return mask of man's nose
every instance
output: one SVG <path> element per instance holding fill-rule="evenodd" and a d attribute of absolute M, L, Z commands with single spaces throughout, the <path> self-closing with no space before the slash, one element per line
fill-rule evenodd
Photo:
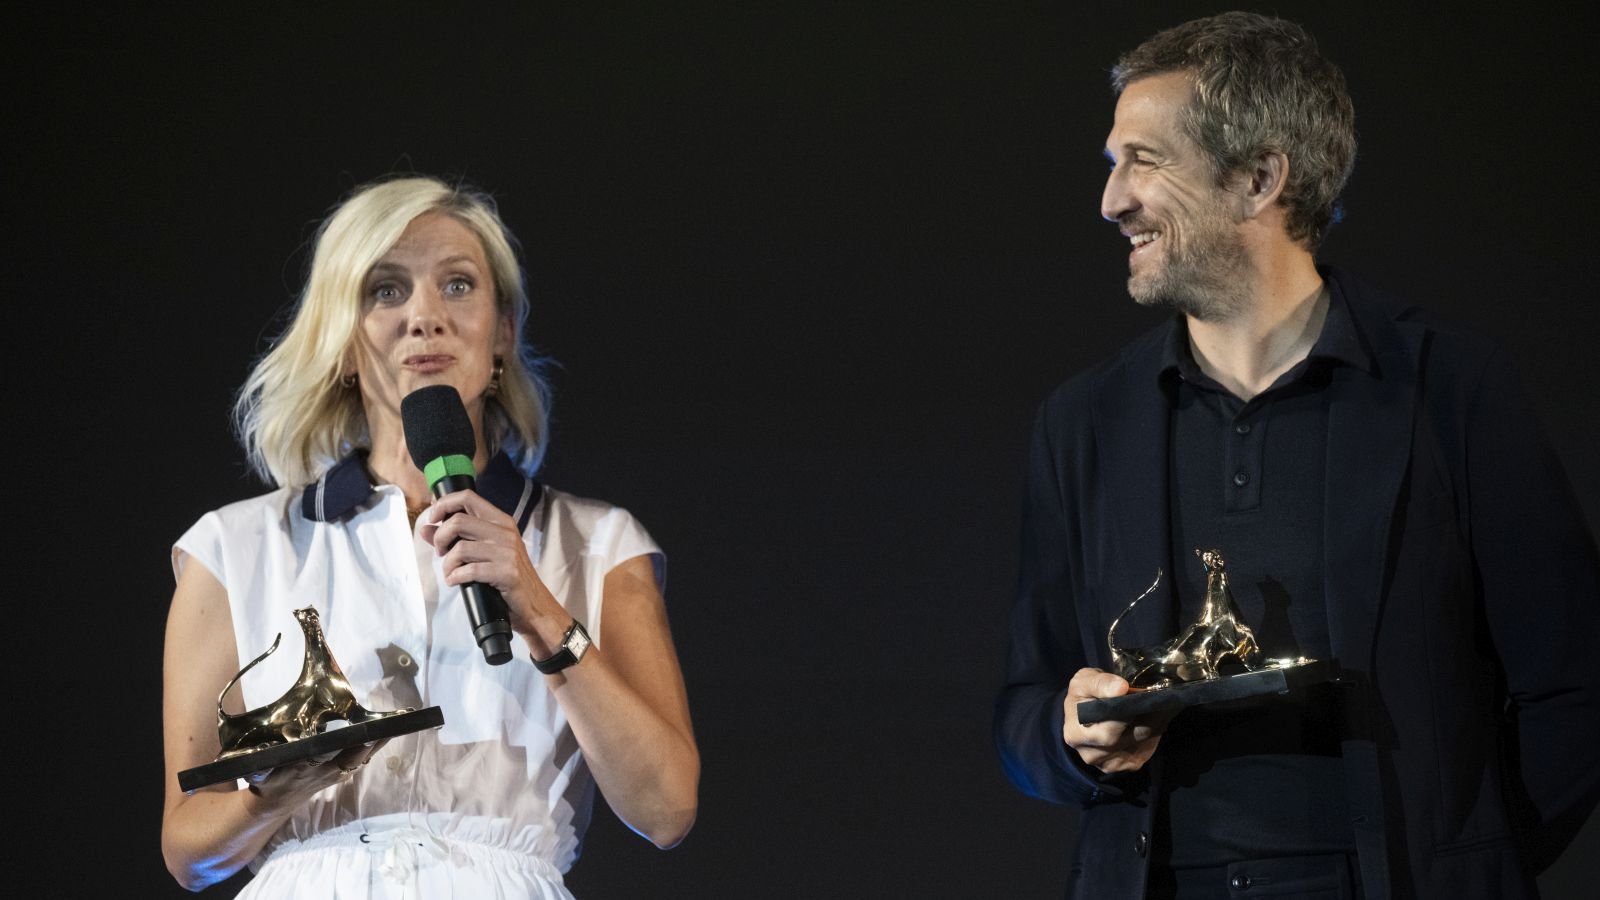
<path fill-rule="evenodd" d="M 1124 168 L 1120 165 L 1112 168 L 1103 192 L 1100 212 L 1103 218 L 1109 221 L 1119 221 L 1122 217 L 1136 209 L 1137 205 Z"/>

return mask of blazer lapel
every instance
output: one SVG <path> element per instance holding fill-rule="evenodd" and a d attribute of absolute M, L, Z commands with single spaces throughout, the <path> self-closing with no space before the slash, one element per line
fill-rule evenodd
<path fill-rule="evenodd" d="M 1363 340 L 1371 351 L 1375 370 L 1370 374 L 1348 366 L 1334 369 L 1330 392 L 1325 482 L 1324 551 L 1325 591 L 1332 652 L 1343 668 L 1353 673 L 1368 673 L 1381 599 L 1391 523 L 1411 453 L 1416 402 L 1417 355 L 1395 323 L 1350 280 L 1335 278 Z"/>
<path fill-rule="evenodd" d="M 1140 602 L 1118 626 L 1118 646 L 1129 647 L 1151 645 L 1171 638 L 1177 629 L 1177 606 L 1172 573 L 1165 571 L 1172 558 L 1169 493 L 1170 410 L 1159 380 L 1164 331 L 1159 330 L 1130 347 L 1120 363 L 1097 381 L 1092 399 L 1099 482 L 1095 487 L 1101 504 L 1090 520 L 1104 524 L 1095 536 L 1093 561 L 1097 567 L 1088 574 L 1102 618 L 1101 634 L 1162 571 L 1161 584 L 1154 593 Z"/>

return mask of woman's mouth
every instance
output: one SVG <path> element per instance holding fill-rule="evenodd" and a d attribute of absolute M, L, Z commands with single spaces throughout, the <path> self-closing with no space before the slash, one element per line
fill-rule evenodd
<path fill-rule="evenodd" d="M 446 354 L 428 354 L 426 355 L 415 355 L 405 358 L 403 364 L 406 368 L 422 374 L 435 374 L 449 367 L 454 361 L 454 357 Z"/>

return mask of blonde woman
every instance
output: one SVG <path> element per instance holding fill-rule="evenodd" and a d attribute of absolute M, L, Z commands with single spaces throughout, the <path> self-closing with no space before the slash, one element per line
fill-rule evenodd
<path fill-rule="evenodd" d="M 547 442 L 547 393 L 523 333 L 529 307 L 514 242 L 487 194 L 431 178 L 405 176 L 359 188 L 331 213 L 318 232 L 312 265 L 293 319 L 243 384 L 235 410 L 236 427 L 252 466 L 278 489 L 207 513 L 174 544 L 176 586 L 167 619 L 164 665 L 165 798 L 161 849 L 177 882 L 196 891 L 249 865 L 254 873 L 240 897 L 436 896 L 569 897 L 562 877 L 576 859 L 596 787 L 629 827 L 663 849 L 681 842 L 696 817 L 699 758 L 663 599 L 664 554 L 641 524 L 622 508 L 564 493 L 533 480 Z M 282 767 L 186 795 L 176 775 L 218 755 L 217 691 L 283 632 L 283 647 L 250 670 L 226 699 L 231 713 L 274 702 L 295 679 L 302 663 L 291 613 L 315 607 L 329 646 L 362 703 L 373 710 L 438 705 L 444 726 Z M 429 385 L 451 385 L 463 400 L 476 437 L 475 487 L 435 498 L 407 449 L 400 401 Z M 459 591 L 469 581 L 490 585 L 506 599 L 515 655 L 509 663 L 489 666 L 476 646 Z"/>

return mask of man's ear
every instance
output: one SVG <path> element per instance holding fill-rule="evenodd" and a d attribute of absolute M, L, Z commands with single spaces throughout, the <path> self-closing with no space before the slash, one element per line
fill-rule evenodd
<path fill-rule="evenodd" d="M 1241 198 L 1247 218 L 1252 218 L 1276 205 L 1286 187 L 1290 166 L 1287 156 L 1280 151 L 1265 151 L 1259 155 L 1243 173 Z"/>

